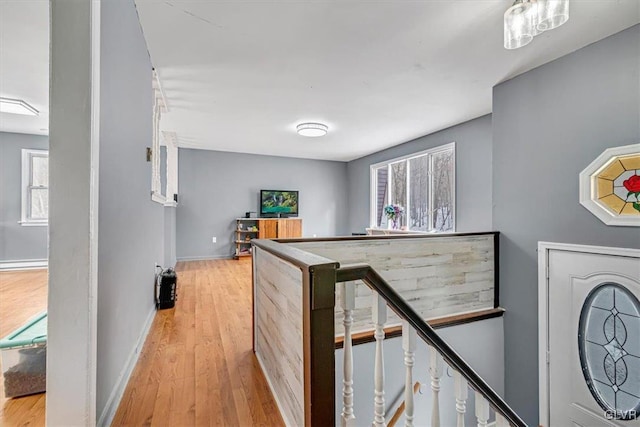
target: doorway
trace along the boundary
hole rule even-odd
[[[540,424],[547,426],[617,426],[640,427],[640,250],[545,243],[539,243],[539,316]]]

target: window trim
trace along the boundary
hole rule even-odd
[[[456,141],[428,149],[376,163],[370,165],[370,189],[369,193],[370,203],[370,228],[380,229],[377,225],[377,199],[374,195],[374,192],[377,188],[376,176],[375,171],[380,168],[386,166],[396,163],[409,160],[427,155],[432,156],[441,152],[451,150],[454,158],[454,173],[452,179],[452,196],[453,200],[452,215],[452,230],[447,232],[456,232],[456,207],[457,203],[456,194],[456,177],[457,173],[456,162]],[[429,178],[429,190],[428,194],[429,200],[429,206],[433,206],[433,180]],[[410,168],[407,168],[407,200],[410,200]],[[440,233],[436,230],[424,231],[406,230],[418,233]],[[433,168],[433,157],[429,157],[429,172],[430,176]],[[391,200],[390,178],[387,181],[389,200]],[[408,206],[405,206],[405,211],[408,216]],[[429,225],[433,222],[429,218]]]
[[[23,226],[48,226],[48,219],[34,219],[30,218],[30,210],[29,198],[30,190],[34,188],[39,189],[44,189],[49,190],[49,186],[41,186],[35,187],[31,185],[32,177],[32,157],[46,157],[48,162],[49,156],[49,150],[33,149],[21,149],[21,156],[21,217],[19,223]]]
[[[174,199],[174,194],[177,194],[178,184],[177,172],[178,166],[178,150],[177,137],[175,132],[162,131],[160,125],[162,114],[169,112],[169,110],[159,78],[155,68],[152,73],[152,85],[154,93],[152,146],[151,149],[152,174],[151,179],[151,200],[166,207],[176,207],[177,203]],[[164,166],[166,172],[167,180],[164,188],[162,188],[161,177],[161,168]],[[161,164],[161,146],[165,146],[167,153],[165,165]]]

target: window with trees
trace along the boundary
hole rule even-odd
[[[21,219],[20,223],[23,225],[47,225],[48,221],[49,206],[48,201],[48,181],[49,177],[48,158],[48,151],[44,150],[40,150],[22,149],[22,200]]]
[[[433,232],[455,232],[455,142],[446,145],[411,155],[376,164],[371,166],[371,226],[375,228],[388,228],[389,222],[384,213],[384,207],[390,204],[398,204],[404,208],[404,213],[401,218],[401,226],[406,230]]]

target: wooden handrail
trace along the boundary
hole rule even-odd
[[[419,316],[411,306],[370,266],[366,264],[342,265],[337,271],[337,282],[361,280],[385,299],[390,308],[402,319],[415,329],[420,338],[438,351],[446,362],[466,379],[472,388],[482,394],[494,409],[505,417],[512,426],[521,427],[528,426],[515,412],[434,330],[423,318]]]

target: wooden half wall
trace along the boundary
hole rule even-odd
[[[341,265],[363,263],[371,266],[426,320],[490,309],[498,307],[496,257],[498,241],[498,233],[474,233],[439,236],[381,236],[334,240],[325,239],[285,242],[289,245],[326,258],[338,261]],[[353,313],[353,332],[372,331],[371,312],[372,291],[364,284],[359,281],[356,285],[356,307]],[[343,317],[340,301],[336,299],[335,310],[335,329],[337,337],[344,334],[342,322]],[[401,323],[396,315],[391,313],[387,325],[391,326]]]
[[[335,369],[334,352],[335,332],[333,328],[336,274],[338,263],[270,240],[260,240],[260,244],[253,244],[253,289],[254,351],[287,426],[333,425],[335,421],[333,408],[335,392],[334,373]]]

